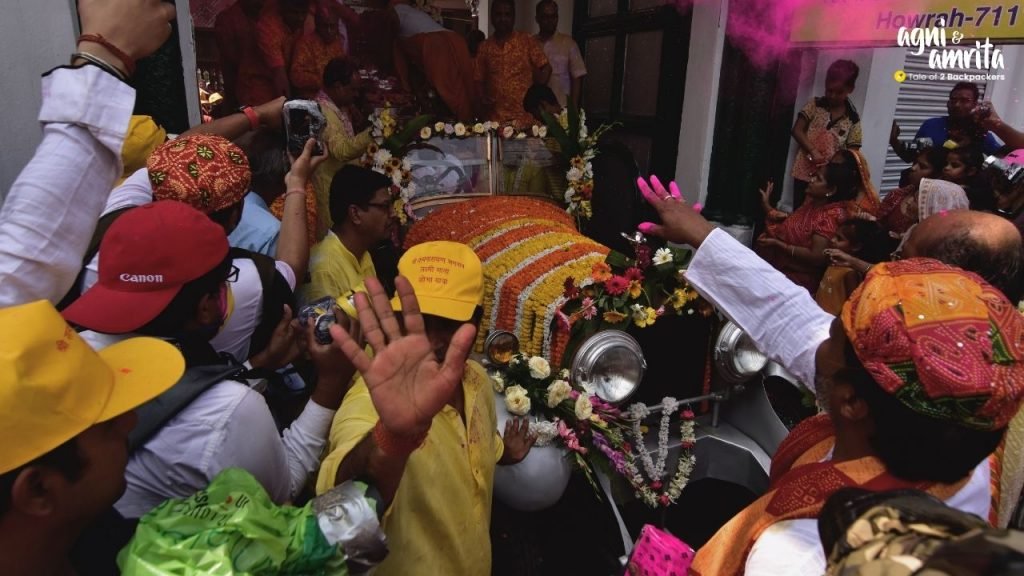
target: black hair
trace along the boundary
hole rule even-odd
[[[536,4],[535,12],[538,16],[541,12],[541,9],[546,5],[553,5],[558,13],[558,4],[553,0],[541,0]]]
[[[504,4],[509,6],[512,10],[514,14],[516,10],[516,6],[514,0],[492,0],[491,5],[492,11],[496,6],[500,4]]]
[[[363,209],[367,208],[377,190],[384,189],[389,190],[392,182],[384,175],[367,168],[349,164],[342,167],[333,177],[330,187],[329,206],[331,218],[335,226],[339,225],[347,219],[350,205],[355,205]]]
[[[855,353],[851,343],[847,340],[845,348],[846,366],[835,377],[851,384],[858,396],[867,404],[874,427],[869,441],[872,448],[891,474],[901,479],[914,482],[927,481],[949,484],[959,481],[968,475],[994,451],[1003,438],[1005,428],[994,430],[977,430],[919,413],[904,405],[895,395],[883,390],[862,365]]]
[[[344,86],[348,86],[352,81],[353,77],[357,70],[355,65],[349,58],[334,58],[325,65],[322,78],[324,87],[330,87],[336,83],[340,83]]]
[[[559,103],[552,89],[547,85],[533,84],[527,91],[524,96],[522,105],[524,110],[532,114],[534,110],[539,110],[542,103],[548,103],[559,107]]]
[[[195,279],[185,284],[164,310],[151,321],[135,331],[140,334],[157,337],[181,337],[187,322],[195,318],[198,305],[203,296],[218,294],[222,284],[226,279],[232,265],[232,260],[230,253],[212,269]]]
[[[961,90],[969,90],[972,94],[975,101],[979,100],[980,96],[980,92],[979,88],[975,83],[963,81],[956,83],[950,92],[950,97],[955,92]]]
[[[985,157],[985,155],[981,147],[975,144],[951,149],[947,154],[947,163],[949,155],[956,155],[968,168],[972,168],[979,172],[982,169]]]
[[[81,476],[86,464],[78,448],[77,437],[73,437],[56,448],[21,466],[0,475],[0,518],[10,511],[12,490],[17,477],[28,467],[48,467],[56,470],[70,482],[76,482]]]
[[[829,198],[829,202],[847,201],[856,199],[858,183],[860,177],[855,158],[849,150],[840,151],[844,161],[840,163],[828,163],[825,168],[825,183],[830,187],[835,187],[835,193]]]
[[[236,214],[241,207],[244,200],[243,200],[222,209],[213,212],[207,213],[208,218],[215,223],[224,228],[226,233],[230,233],[228,228]]]
[[[863,218],[850,218],[840,222],[839,227],[849,229],[853,232],[849,236],[850,241],[860,247],[854,254],[860,259],[873,264],[886,260],[894,248],[893,240],[877,221]]]
[[[853,89],[859,76],[859,66],[851,60],[841,59],[833,62],[828,68],[826,74],[826,83],[841,82],[849,89]]]
[[[245,139],[237,142],[246,154],[251,169],[251,187],[257,194],[275,197],[285,191],[284,178],[290,168],[281,135],[275,131],[267,128],[261,128],[248,134]]]
[[[927,252],[923,255],[977,274],[1003,293],[1011,303],[1018,303],[1024,296],[1024,290],[1022,290],[1021,263],[1024,258],[1024,247],[1019,240],[1012,247],[1002,246],[993,248],[978,240],[971,232],[970,228],[964,226],[943,235],[941,239],[927,248]]]
[[[948,154],[948,150],[941,146],[931,146],[924,148],[917,153],[917,158],[924,157],[932,167],[932,173],[931,177],[941,176],[942,170],[946,163]]]

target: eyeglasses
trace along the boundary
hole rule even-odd
[[[236,265],[232,265],[229,270],[227,275],[225,279],[226,282],[233,283],[237,282],[239,275],[240,270]]]
[[[373,207],[378,208],[384,210],[389,210],[392,205],[388,202],[366,202],[367,207]]]

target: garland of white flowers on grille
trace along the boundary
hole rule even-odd
[[[676,470],[668,484],[664,486],[663,481],[668,453],[668,444],[671,415],[683,404],[672,397],[665,397],[661,403],[662,413],[659,430],[657,461],[654,461],[645,447],[641,421],[652,413],[646,405],[639,403],[630,406],[629,411],[632,422],[631,430],[635,448],[627,453],[625,476],[630,482],[636,493],[636,497],[652,507],[668,505],[675,502],[687,484],[695,466],[695,457],[692,452],[696,442],[694,416],[693,412],[688,408],[680,412],[680,452]],[[637,452],[650,482],[646,482],[636,463]]]

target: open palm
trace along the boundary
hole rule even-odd
[[[427,431],[433,418],[449,400],[462,378],[476,331],[472,324],[464,324],[453,336],[443,362],[438,362],[425,331],[423,319],[413,290],[407,279],[400,277],[395,282],[402,305],[405,334],[401,329],[382,286],[374,277],[366,280],[370,301],[362,294],[356,294],[356,306],[365,339],[374,348],[375,356],[371,360],[361,346],[340,326],[332,326],[332,336],[362,375],[384,428],[394,435],[415,436]]]

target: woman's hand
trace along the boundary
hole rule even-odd
[[[815,167],[820,167],[829,163],[829,159],[824,156],[821,152],[817,150],[813,150],[809,155],[809,159]]]
[[[777,239],[766,234],[762,234],[757,240],[756,242],[759,247],[766,248],[772,247],[787,250],[789,249],[789,245]]]
[[[645,199],[657,212],[662,224],[643,222],[637,228],[642,233],[656,236],[675,243],[686,244],[697,248],[714,229],[714,226],[700,215],[698,205],[690,206],[682,198],[678,187],[674,182],[670,182],[669,192],[656,177],[651,175],[650,184],[641,177],[637,179],[638,186]]]
[[[774,184],[773,180],[769,179],[764,188],[759,189],[759,193],[763,210],[764,210],[765,214],[769,213],[773,208],[771,201],[771,195],[774,188]]]

